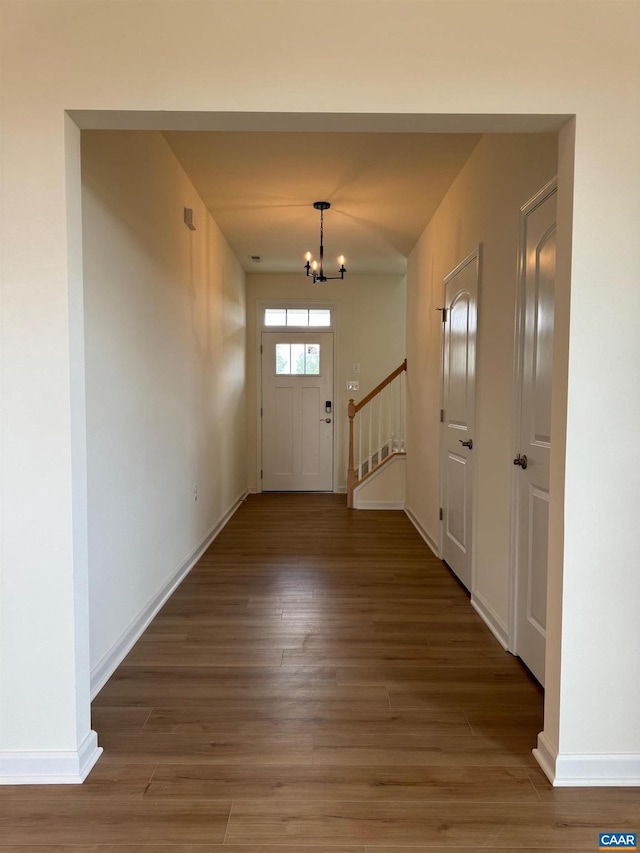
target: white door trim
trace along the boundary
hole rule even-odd
[[[477,353],[478,319],[482,272],[482,243],[480,243],[465,257],[443,278],[442,287],[442,306],[446,306],[446,284],[465,267],[475,261],[477,266],[476,313],[475,369],[475,384],[477,388]],[[473,482],[471,506],[472,512],[471,528],[472,532],[470,547],[471,581],[469,592],[472,596],[475,585],[476,564],[475,555],[475,524],[477,516],[477,493],[475,473],[477,465],[473,461]],[[444,409],[445,388],[444,384],[445,364],[445,324],[441,321],[440,348],[441,359],[440,378],[440,411]],[[439,429],[439,504],[442,509],[444,505],[444,451],[443,430]],[[438,557],[443,560],[444,519],[440,519],[439,528]],[[477,407],[476,396],[474,391],[474,404],[473,423],[475,432]]]
[[[286,298],[280,299],[273,298],[256,301],[255,353],[256,403],[255,411],[256,423],[256,493],[262,493],[262,472],[263,468],[262,449],[262,356],[261,349],[263,332],[304,332],[306,327],[281,327],[273,326],[265,327],[263,322],[265,308],[307,307],[312,308],[325,308],[331,310],[331,325],[327,327],[318,327],[314,330],[333,333],[333,405],[335,424],[333,447],[333,491],[338,493],[338,463],[339,455],[338,451],[339,431],[343,417],[337,380],[337,364],[338,340],[336,310],[336,303],[331,301],[299,298]]]
[[[548,199],[557,189],[557,177],[554,177],[520,208],[519,223],[519,234],[514,342],[514,360],[512,431],[512,458],[515,458],[519,451],[521,420],[523,353],[526,259],[525,255],[526,223],[527,216]],[[518,513],[519,507],[518,488],[519,482],[518,477],[519,469],[514,466],[512,477],[511,496],[509,598],[508,638],[508,651],[515,655],[517,647],[517,620],[516,616],[518,587],[517,569],[518,565]]]

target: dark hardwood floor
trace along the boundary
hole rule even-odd
[[[552,789],[530,754],[542,725],[542,691],[516,659],[504,652],[472,609],[464,590],[428,549],[402,512],[349,512],[343,495],[265,495],[249,497],[95,700],[92,719],[105,753],[84,785],[0,788],[0,853],[51,853],[70,850],[88,853],[212,853],[226,849],[239,853],[437,853],[444,851],[569,851],[587,853],[597,850],[599,831],[640,830],[640,789]]]

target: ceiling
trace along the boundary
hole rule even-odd
[[[163,134],[247,272],[299,272],[303,269],[306,250],[318,257],[319,213],[311,207],[316,200],[330,200],[332,207],[325,214],[325,271],[331,275],[337,256],[344,253],[348,270],[353,273],[405,274],[406,259],[451,184],[481,137],[477,134],[412,133],[173,131]],[[258,264],[249,259],[252,254],[262,257]]]

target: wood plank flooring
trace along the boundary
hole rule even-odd
[[[516,659],[503,651],[472,609],[467,596],[443,564],[434,558],[402,512],[349,512],[343,495],[265,495],[249,497],[95,700],[92,719],[105,753],[84,786],[0,787],[0,853],[216,853],[426,853],[498,851],[595,851],[600,831],[640,831],[640,789],[552,789],[530,754],[542,725],[542,691]]]

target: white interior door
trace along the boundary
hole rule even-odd
[[[475,380],[479,251],[476,250],[444,278],[443,349],[443,381],[441,425],[441,529],[442,557],[465,586],[471,591],[472,578],[473,488],[474,479],[473,448],[475,417]]]
[[[333,333],[308,333],[262,333],[262,487],[264,491],[331,491],[333,486],[333,446],[334,424],[333,389]]]
[[[515,650],[538,680],[544,685],[546,630],[547,564],[549,489],[549,461],[551,441],[551,396],[553,361],[554,303],[556,257],[556,192],[554,183],[547,187],[523,208],[521,307],[521,321],[518,339],[520,370],[520,405],[517,455],[514,461],[516,482],[515,544],[516,564],[516,605]]]

